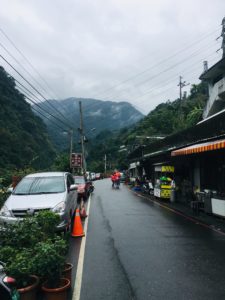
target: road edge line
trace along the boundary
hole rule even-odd
[[[85,221],[84,228],[85,235],[82,239],[79,255],[77,267],[77,270],[75,280],[75,284],[72,297],[72,300],[80,300],[80,296],[82,283],[83,269],[85,252],[85,248],[87,236],[87,231],[88,225],[89,215],[91,200],[91,195],[89,198],[87,209],[87,214],[88,216]]]
[[[210,225],[199,220],[197,218],[191,217],[178,210],[174,208],[169,207],[161,203],[156,200],[151,199],[143,195],[136,193],[138,192],[133,191],[130,189],[131,192],[137,196],[145,199],[157,205],[174,213],[181,216],[194,223],[211,230],[218,233],[222,235],[225,235],[225,232],[223,231],[212,227],[212,225]]]

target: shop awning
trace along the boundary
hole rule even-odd
[[[225,140],[216,140],[218,141],[214,141],[197,144],[179,149],[171,152],[171,156],[187,155],[192,154],[204,152],[221,149],[225,148]]]

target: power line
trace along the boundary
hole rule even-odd
[[[52,122],[53,124],[54,125],[58,127],[60,129],[64,131],[67,131],[65,129],[60,126],[51,119],[45,115],[43,114],[38,110],[36,110],[33,106],[32,108],[33,110],[37,112],[37,113],[41,115],[45,118]]]
[[[0,46],[7,52],[10,57],[14,59],[19,66],[28,74],[41,89],[46,93],[48,92],[43,88],[43,87],[34,77],[20,62],[16,59],[4,45],[0,42]]]
[[[26,94],[26,91],[24,90],[23,89],[26,89],[26,87],[25,87],[21,84],[23,86],[18,89],[20,90],[21,88],[22,90],[22,93],[25,97],[27,99],[35,105],[39,107],[38,108],[45,112],[45,113],[50,115],[53,118],[60,122],[62,121],[59,119],[58,118],[47,111],[41,106],[36,101]],[[53,120],[46,116],[46,118],[53,122],[56,125],[62,129],[62,127],[61,127],[53,121]],[[44,115],[40,112],[38,112],[42,115]],[[64,129],[63,129],[64,131],[66,130]],[[33,110],[33,107],[32,108]]]
[[[170,76],[169,80],[164,81],[159,84],[154,87],[154,89],[157,87],[161,87],[161,86],[165,87],[165,84],[168,83],[172,82],[176,79],[177,79],[178,76],[176,75],[175,74],[171,81],[171,77]],[[152,89],[146,91],[145,93],[140,96],[135,98],[135,100],[143,97],[150,93],[154,92],[153,88],[150,88]],[[196,68],[189,70],[184,71],[184,70],[179,73],[181,73],[185,75],[186,75],[194,71],[195,70],[199,69],[199,67],[196,67]],[[162,93],[164,93],[164,91],[156,94],[159,95]],[[211,55],[216,53],[213,53],[209,56],[213,56]],[[172,86],[171,90],[173,88]],[[168,92],[168,89],[167,90]]]
[[[50,87],[49,86],[45,79],[44,79],[38,71],[33,65],[26,57],[19,49],[15,44],[4,31],[1,27],[0,29],[0,33],[1,31],[2,33],[5,37],[13,46],[20,54],[25,60],[28,64],[36,73],[40,78],[46,85],[53,94],[54,96],[54,93]],[[56,98],[58,98],[57,96]]]
[[[29,65],[36,73],[46,85],[51,92],[52,92],[52,89],[51,89],[46,81],[40,74],[37,70],[32,64],[26,57],[19,49],[15,44],[3,30],[1,27],[0,30],[2,33],[6,38],[20,54],[26,61]],[[39,84],[37,80],[28,72],[8,50],[0,43],[0,44],[7,53],[22,67],[25,72],[29,74],[34,81],[40,86],[45,93],[46,93],[46,91],[41,84]],[[50,106],[54,108],[57,112],[59,114],[63,117],[66,122],[68,121],[64,115],[57,109],[56,110],[55,106],[44,97],[42,96],[47,102]],[[57,96],[56,98],[58,98]],[[54,95],[54,92],[53,93]]]
[[[200,53],[202,52],[202,48],[200,49],[199,49],[189,55],[185,58],[184,58],[178,62],[163,70],[154,75],[153,75],[147,79],[145,79],[145,80],[141,82],[137,85],[135,86],[139,86],[142,85],[146,83],[150,80],[154,79],[163,74],[173,69],[179,65],[184,63],[184,61],[186,61],[194,57]],[[210,48],[207,48],[207,52],[208,50]],[[213,45],[212,45],[213,47],[215,46]],[[112,98],[111,100],[113,100]]]
[[[130,77],[127,79],[107,89],[100,93],[100,95],[104,94],[109,91],[116,88],[117,87],[144,74],[145,73],[154,68],[157,67],[168,60],[176,56],[180,53],[190,48],[197,43],[198,43],[218,31],[218,26],[217,29],[212,32],[204,37],[200,39],[199,38],[197,42],[194,42],[188,46],[183,48],[180,50],[176,52],[172,55],[168,57],[167,58],[162,60],[156,64],[135,75]]]
[[[53,105],[34,87],[25,77],[10,64],[0,53],[0,57],[15,71],[21,78],[22,76],[22,79],[30,85],[41,97],[47,101],[47,103],[48,103],[55,109]],[[71,126],[67,124],[63,121],[61,119],[61,123],[65,123],[63,124],[67,126],[67,127],[71,127]],[[65,118],[64,115],[63,117]],[[61,112],[60,113],[61,115]]]

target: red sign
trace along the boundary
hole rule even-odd
[[[81,168],[82,166],[82,154],[80,153],[72,153],[71,156],[71,167],[77,168]]]

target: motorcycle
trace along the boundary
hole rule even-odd
[[[10,277],[7,276],[4,269],[5,268],[5,264],[4,263],[0,261],[0,298],[3,300],[20,300],[20,295],[17,290],[16,291],[15,284],[16,282],[14,278]]]
[[[146,182],[144,183],[143,183],[142,187],[142,191],[147,194],[152,195],[154,194],[154,188],[151,182]]]
[[[90,181],[89,186],[89,194],[93,192],[94,192],[95,187],[94,186],[92,182],[93,181]]]

